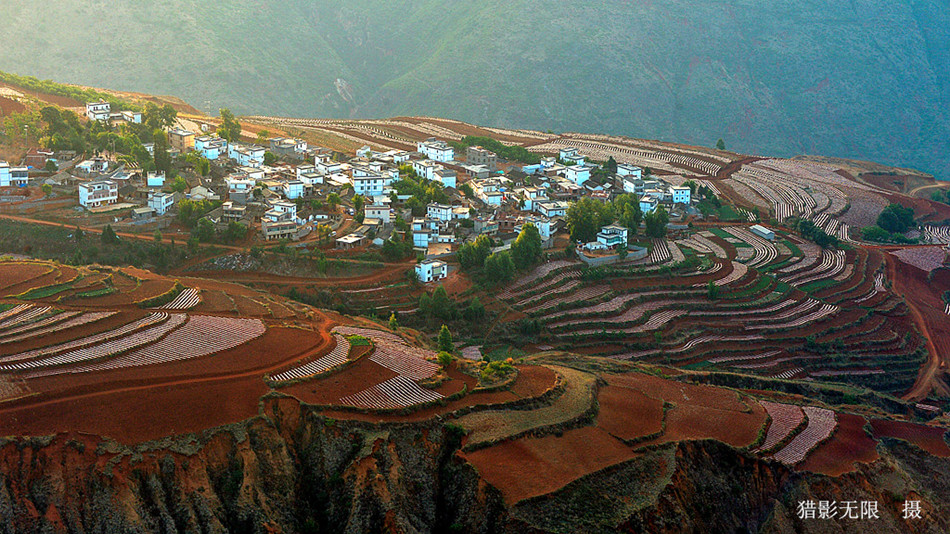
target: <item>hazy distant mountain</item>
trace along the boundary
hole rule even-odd
[[[466,2],[423,0],[284,0],[277,2],[166,0],[161,2],[49,0],[41,7],[25,0],[4,0],[0,9],[5,44],[0,48],[0,69],[64,81],[180,96],[199,108],[229,106],[239,113],[345,117],[374,117],[428,113],[489,125],[615,133],[708,145],[723,136],[732,150],[779,155],[810,153],[862,158],[915,167],[950,179],[950,17],[944,0],[754,2],[749,0],[657,0],[585,2],[574,0],[474,0]]]

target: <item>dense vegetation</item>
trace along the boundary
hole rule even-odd
[[[535,164],[539,163],[541,158],[540,154],[533,153],[520,146],[508,146],[494,139],[488,137],[474,136],[466,136],[459,142],[455,142],[451,143],[457,152],[463,153],[467,147],[474,146],[480,146],[495,153],[500,158],[514,162],[520,162],[528,164]]]

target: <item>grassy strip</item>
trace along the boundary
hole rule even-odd
[[[539,436],[558,429],[562,430],[579,421],[585,421],[595,416],[597,409],[596,395],[598,388],[598,379],[596,375],[565,367],[551,367],[564,377],[564,393],[555,399],[550,405],[528,411],[496,410],[473,413],[459,418],[458,424],[469,432],[469,443],[465,448],[471,450],[493,445],[500,442],[529,435]]]
[[[72,282],[68,282],[64,283],[31,289],[14,297],[24,300],[31,300],[49,297],[57,294],[72,288]]]

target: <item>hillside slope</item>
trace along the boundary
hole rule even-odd
[[[23,1],[4,2],[0,10],[11,45],[0,50],[0,69],[86,84],[179,95],[200,108],[230,106],[241,113],[345,117],[427,114],[508,127],[593,131],[708,145],[723,136],[733,150],[774,155],[809,153],[866,159],[916,168],[950,178],[950,157],[942,143],[950,131],[946,109],[950,95],[950,16],[939,1],[919,0],[888,2],[809,0],[792,4],[671,0],[631,4],[615,0],[600,3],[484,0],[450,4],[428,0],[400,0],[381,5],[365,0],[290,1],[252,5],[234,0],[213,3],[179,0],[150,4],[121,0],[103,8],[75,0],[51,0],[46,9],[57,16],[37,18],[34,7]]]

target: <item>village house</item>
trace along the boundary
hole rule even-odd
[[[389,224],[391,221],[391,212],[388,205],[380,204],[368,204],[364,206],[364,222],[367,220],[377,220],[384,224]]]
[[[422,283],[426,283],[441,280],[447,277],[448,271],[448,267],[446,263],[442,261],[434,259],[426,259],[415,266],[415,271]]]
[[[260,168],[263,164],[265,149],[259,146],[250,146],[234,143],[228,147],[228,158],[236,162],[237,165],[247,167]]]
[[[228,142],[222,138],[212,135],[207,135],[194,138],[194,149],[207,159],[214,161],[220,157],[227,154],[228,148]]]
[[[417,151],[430,159],[440,162],[449,162],[454,160],[454,149],[445,142],[431,138],[426,139],[428,140],[417,143]]]
[[[25,167],[11,167],[7,161],[0,161],[0,187],[25,187],[28,182],[29,169]]]
[[[477,165],[486,167],[490,173],[497,169],[497,155],[494,153],[480,146],[471,146],[466,149],[466,162],[470,165]]]
[[[79,201],[80,205],[88,209],[116,203],[118,199],[118,188],[116,183],[112,181],[104,180],[78,184]]]
[[[560,217],[564,217],[569,206],[569,203],[562,201],[543,201],[536,204],[538,213],[543,216],[549,218]]]
[[[169,146],[174,149],[176,149],[182,153],[185,153],[195,148],[195,141],[196,137],[195,133],[188,130],[176,128],[169,130],[168,135]]]
[[[244,219],[247,211],[247,207],[242,205],[237,204],[231,201],[225,201],[222,206],[222,219],[227,222],[237,222]]]
[[[618,225],[609,225],[601,228],[596,237],[597,241],[609,248],[615,247],[619,245],[626,245],[628,238],[628,229]]]
[[[175,199],[175,195],[171,193],[161,192],[157,192],[155,193],[151,193],[148,198],[148,206],[158,215],[163,215],[174,205]]]
[[[110,119],[111,111],[111,104],[103,100],[86,103],[86,114],[88,119],[92,121],[107,121]]]
[[[457,173],[453,170],[442,168],[440,168],[434,172],[434,180],[441,183],[446,188],[456,188]]]
[[[162,188],[165,184],[166,176],[164,171],[148,171],[146,177],[146,186],[152,188]]]

